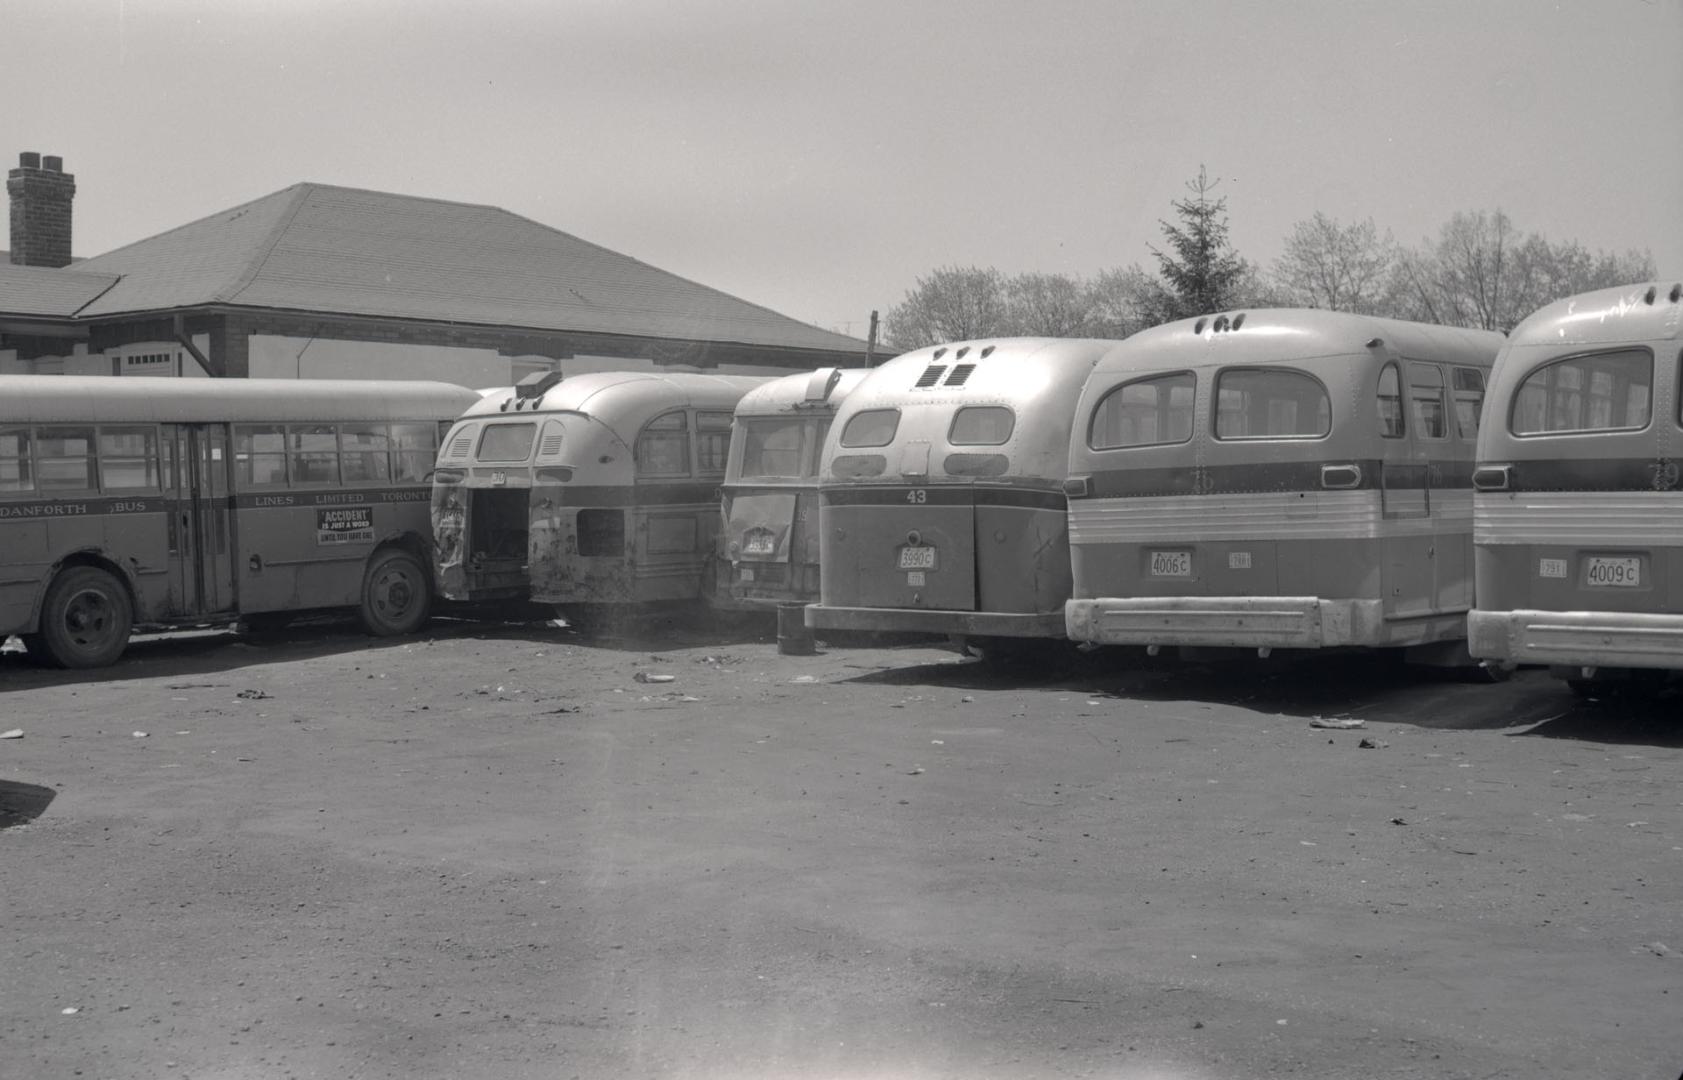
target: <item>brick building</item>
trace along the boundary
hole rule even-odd
[[[732,373],[767,373],[867,363],[867,343],[799,322],[498,208],[304,182],[97,257],[71,261],[71,202],[77,186],[58,158],[25,153],[7,178],[11,210],[11,261],[0,264],[0,372],[241,377],[425,378],[476,386],[506,385],[529,373],[682,366]]]

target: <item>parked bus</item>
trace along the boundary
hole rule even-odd
[[[109,665],[121,654],[132,631],[280,616],[307,608],[353,607],[371,634],[409,633],[426,621],[431,599],[427,479],[442,427],[479,398],[475,391],[440,383],[315,380],[202,380],[0,375],[0,637],[22,635],[32,655],[71,669]]]
[[[550,373],[530,377],[515,387],[488,395],[468,410],[446,436],[434,476],[432,519],[437,575],[444,596],[458,600],[529,600],[572,608],[575,618],[606,605],[701,599],[711,593],[720,521],[719,488],[724,479],[733,410],[743,395],[766,379],[679,372],[602,372],[566,378]]]
[[[929,632],[971,640],[983,650],[1009,654],[1032,639],[1063,638],[1063,606],[1070,589],[1066,499],[1062,488],[1073,408],[1088,372],[1114,341],[1024,338],[954,343],[910,351],[872,370],[840,407],[823,454],[820,483],[821,602],[806,609],[806,622],[812,629]]]
[[[868,373],[867,369],[822,368],[816,371],[781,377],[750,390],[736,406],[722,496],[723,530],[714,603],[727,608],[771,608],[783,603],[805,603],[819,598],[818,471],[824,442],[838,407]]]
[[[1148,651],[1242,648],[1265,655],[1283,648],[1412,647],[1419,662],[1464,662],[1465,617],[1473,598],[1471,473],[1485,379],[1502,340],[1499,334],[1314,310],[1262,310],[1181,320],[1142,332],[1122,343],[1096,367],[1082,394],[1070,448],[1070,520],[1074,595],[1066,606],[1068,635],[1079,642],[1146,646]]]
[[[1582,693],[1605,681],[1683,671],[1683,423],[1679,331],[1683,316],[1683,284],[1653,283],[1591,292],[1547,305],[1515,328],[1497,362],[1474,477],[1477,603],[1468,620],[1471,652],[1502,662],[1548,664]]]

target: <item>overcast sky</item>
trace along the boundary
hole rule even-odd
[[[1683,278],[1683,0],[1343,0],[1216,3],[1209,0],[671,0],[0,0],[0,161],[14,166],[19,150],[60,155],[77,180],[74,252],[89,257],[304,180],[496,205],[805,321],[862,336],[872,307],[886,312],[930,269],[955,264],[1086,275],[1135,262],[1155,269],[1148,247],[1201,164],[1219,178],[1239,254],[1269,264],[1296,222],[1319,210],[1346,222],[1370,217],[1405,243],[1419,243],[1457,210],[1504,209],[1519,228],[1601,249],[1650,249],[1663,277]]]

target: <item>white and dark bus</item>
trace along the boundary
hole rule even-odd
[[[419,628],[431,610],[429,477],[441,429],[480,398],[475,391],[440,383],[315,380],[167,380],[61,376],[0,376],[0,637],[21,634],[31,655],[68,668],[110,665],[122,653],[132,631],[242,621],[277,621],[306,609],[353,608],[371,634],[401,634]]]

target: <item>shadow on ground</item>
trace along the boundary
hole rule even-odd
[[[54,799],[56,793],[52,788],[0,779],[0,829],[26,824],[40,816]]]

